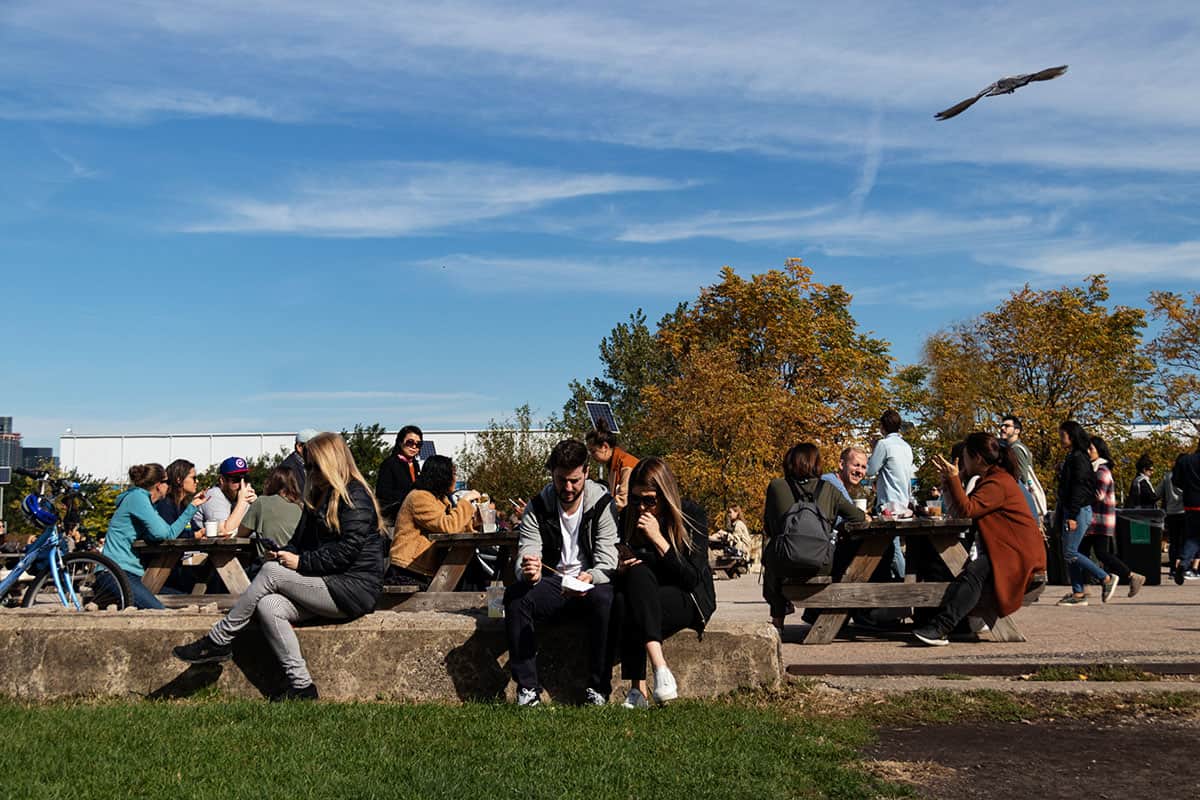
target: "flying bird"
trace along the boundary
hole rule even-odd
[[[1067,71],[1068,65],[1063,65],[1056,67],[1048,68],[1038,72],[1003,78],[989,85],[974,96],[936,114],[935,119],[940,120],[945,120],[960,114],[983,97],[1012,93],[1017,89],[1035,81],[1046,81],[1059,77]]]

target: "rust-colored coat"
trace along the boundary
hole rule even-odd
[[[627,505],[628,484],[631,471],[639,462],[638,458],[619,447],[613,447],[613,453],[608,464],[608,485],[609,491],[613,498],[614,505],[619,512]]]
[[[1046,556],[1042,535],[1014,478],[1000,467],[993,466],[988,468],[971,494],[967,495],[958,480],[949,481],[949,489],[958,507],[975,522],[992,564],[992,580],[1000,616],[1012,614],[1021,607],[1025,592],[1033,573],[1046,570]]]

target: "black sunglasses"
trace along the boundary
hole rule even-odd
[[[402,446],[407,447],[420,447],[422,443],[420,440],[407,440],[403,442]]]
[[[642,508],[647,508],[654,507],[658,502],[658,496],[654,494],[643,494],[639,495],[634,495],[629,498],[630,504]]]

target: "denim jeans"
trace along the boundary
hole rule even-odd
[[[1192,511],[1185,511],[1184,518],[1184,531],[1182,544],[1180,550],[1180,558],[1184,569],[1191,569],[1192,562],[1200,557],[1200,512]]]
[[[126,572],[125,574],[131,589],[132,597],[126,599],[131,601],[131,605],[139,609],[145,609],[164,610],[164,605],[143,584],[140,576]],[[95,587],[98,593],[102,593],[113,595],[117,595],[117,588],[115,580],[108,571],[96,574]]]
[[[1092,508],[1084,506],[1075,519],[1076,525],[1075,531],[1070,531],[1067,520],[1063,521],[1063,550],[1069,573],[1073,591],[1077,594],[1082,594],[1085,590],[1083,581],[1085,574],[1089,574],[1103,582],[1107,579],[1107,572],[1079,552],[1079,546],[1092,521]]]

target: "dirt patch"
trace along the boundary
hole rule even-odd
[[[869,769],[881,778],[913,786],[918,796],[932,798],[1036,798],[1043,800],[1086,797],[1110,799],[1144,797],[1168,778],[1172,786],[1192,786],[1200,781],[1200,761],[1190,756],[1200,738],[1200,720],[1193,718],[1107,717],[1094,719],[1041,721],[1022,723],[959,723],[926,727],[881,729],[877,743],[866,750]]]

